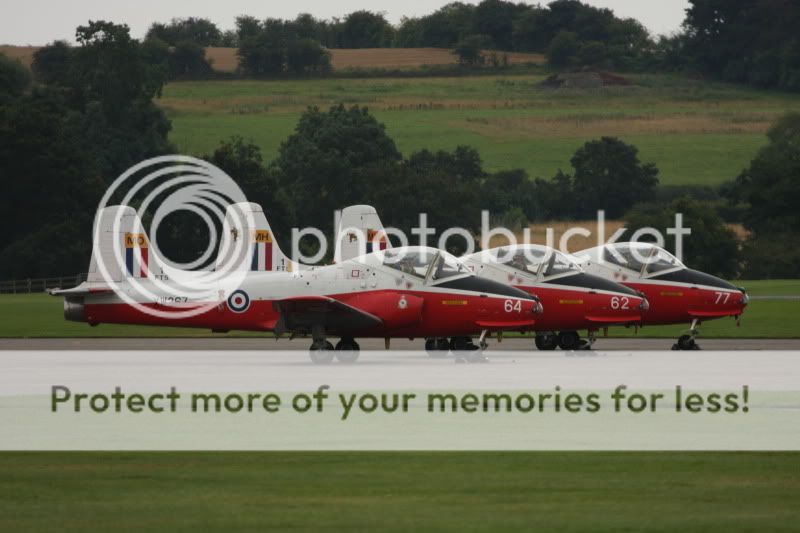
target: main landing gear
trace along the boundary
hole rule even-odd
[[[544,351],[551,351],[560,348],[567,351],[582,350],[590,350],[596,339],[594,331],[589,331],[589,339],[582,339],[577,331],[563,331],[556,334],[555,332],[537,332],[535,339],[535,344],[538,349]]]
[[[335,346],[330,342],[326,340],[323,332],[320,330],[312,333],[314,339],[309,350],[309,355],[313,363],[318,364],[330,364],[335,357],[340,363],[349,364],[353,363],[359,358],[360,346],[352,337],[342,337]]]
[[[487,346],[485,340],[486,332],[483,332],[477,344],[474,343],[472,338],[468,336],[462,336],[449,338],[427,338],[425,344],[425,348],[429,356],[433,358],[444,358],[451,352],[454,354],[456,363],[467,363],[488,362],[488,359],[483,355],[483,351]]]
[[[677,341],[672,347],[672,350],[676,351],[693,350],[701,350],[700,346],[696,342],[696,338],[699,334],[699,327],[700,323],[696,319],[692,321],[689,331],[689,334],[685,334],[680,336]]]

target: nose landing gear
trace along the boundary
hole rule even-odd
[[[680,336],[677,341],[672,347],[672,351],[697,350],[701,350],[700,346],[696,342],[696,338],[699,334],[699,327],[700,323],[696,319],[692,321],[689,331],[689,334],[685,334]]]

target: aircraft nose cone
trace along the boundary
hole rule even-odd
[[[739,287],[740,292],[741,290],[742,296],[740,300],[740,304],[743,306],[747,306],[748,304],[750,299],[748,294],[744,288],[743,287]]]

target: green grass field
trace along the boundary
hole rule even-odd
[[[774,531],[796,531],[800,520],[798,454],[764,453],[363,453],[182,453],[17,453],[0,455],[0,531],[195,531],[199,530],[260,531],[276,529],[310,530],[453,531]]]
[[[252,140],[262,148],[266,161],[274,158],[281,141],[291,133],[301,112],[310,104],[324,108],[339,103],[367,105],[384,124],[404,154],[421,148],[451,149],[462,143],[478,148],[488,169],[523,168],[533,176],[551,177],[559,168],[569,169],[569,158],[585,141],[611,134],[639,146],[642,160],[657,163],[664,184],[716,185],[736,177],[765,142],[764,134],[772,120],[786,111],[800,109],[800,98],[792,95],[663,76],[630,76],[637,86],[579,90],[551,90],[538,87],[543,75],[430,78],[339,79],[288,81],[219,81],[170,83],[159,101],[174,124],[171,138],[183,153],[208,154],[223,140],[235,134]]]
[[[191,337],[262,336],[273,337],[270,333],[233,332],[226,334],[214,334],[206,330],[196,329],[114,325],[105,324],[94,328],[82,323],[68,322],[63,319],[62,299],[41,294],[0,295],[0,337],[165,337],[184,336]],[[753,300],[743,316],[741,327],[737,327],[733,319],[724,319],[708,322],[702,326],[702,337],[715,338],[793,338],[800,337],[796,322],[800,317],[800,300]],[[752,296],[783,296],[800,295],[800,280],[772,280],[768,281],[740,281],[735,283],[745,286]],[[685,330],[687,325],[647,327],[640,330],[637,336],[675,338]],[[609,335],[627,337],[635,334],[632,329],[612,328]]]

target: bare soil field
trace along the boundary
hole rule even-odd
[[[413,69],[428,65],[448,65],[456,63],[456,58],[449,49],[439,48],[379,48],[375,49],[330,49],[333,70],[358,69]],[[209,47],[205,50],[209,59],[213,60],[213,69],[222,72],[233,72],[237,66],[236,48]],[[540,54],[508,52],[508,59],[510,64],[535,63],[540,64],[544,62],[544,57]],[[498,52],[499,56],[504,52]]]
[[[358,69],[413,69],[425,66],[456,64],[456,58],[450,49],[438,48],[379,48],[375,49],[331,49],[333,70]],[[234,72],[239,64],[235,48],[217,47],[207,47],[206,52],[207,58],[212,61],[213,68],[220,72]],[[29,68],[34,53],[40,47],[28,46],[0,45],[0,52],[14,59],[18,59]],[[500,56],[507,53],[509,64],[544,63],[544,56],[540,54],[513,52],[495,52]]]
[[[19,60],[24,66],[30,67],[32,61],[33,55],[39,47],[33,46],[22,46],[0,45],[0,52],[10,58]]]

